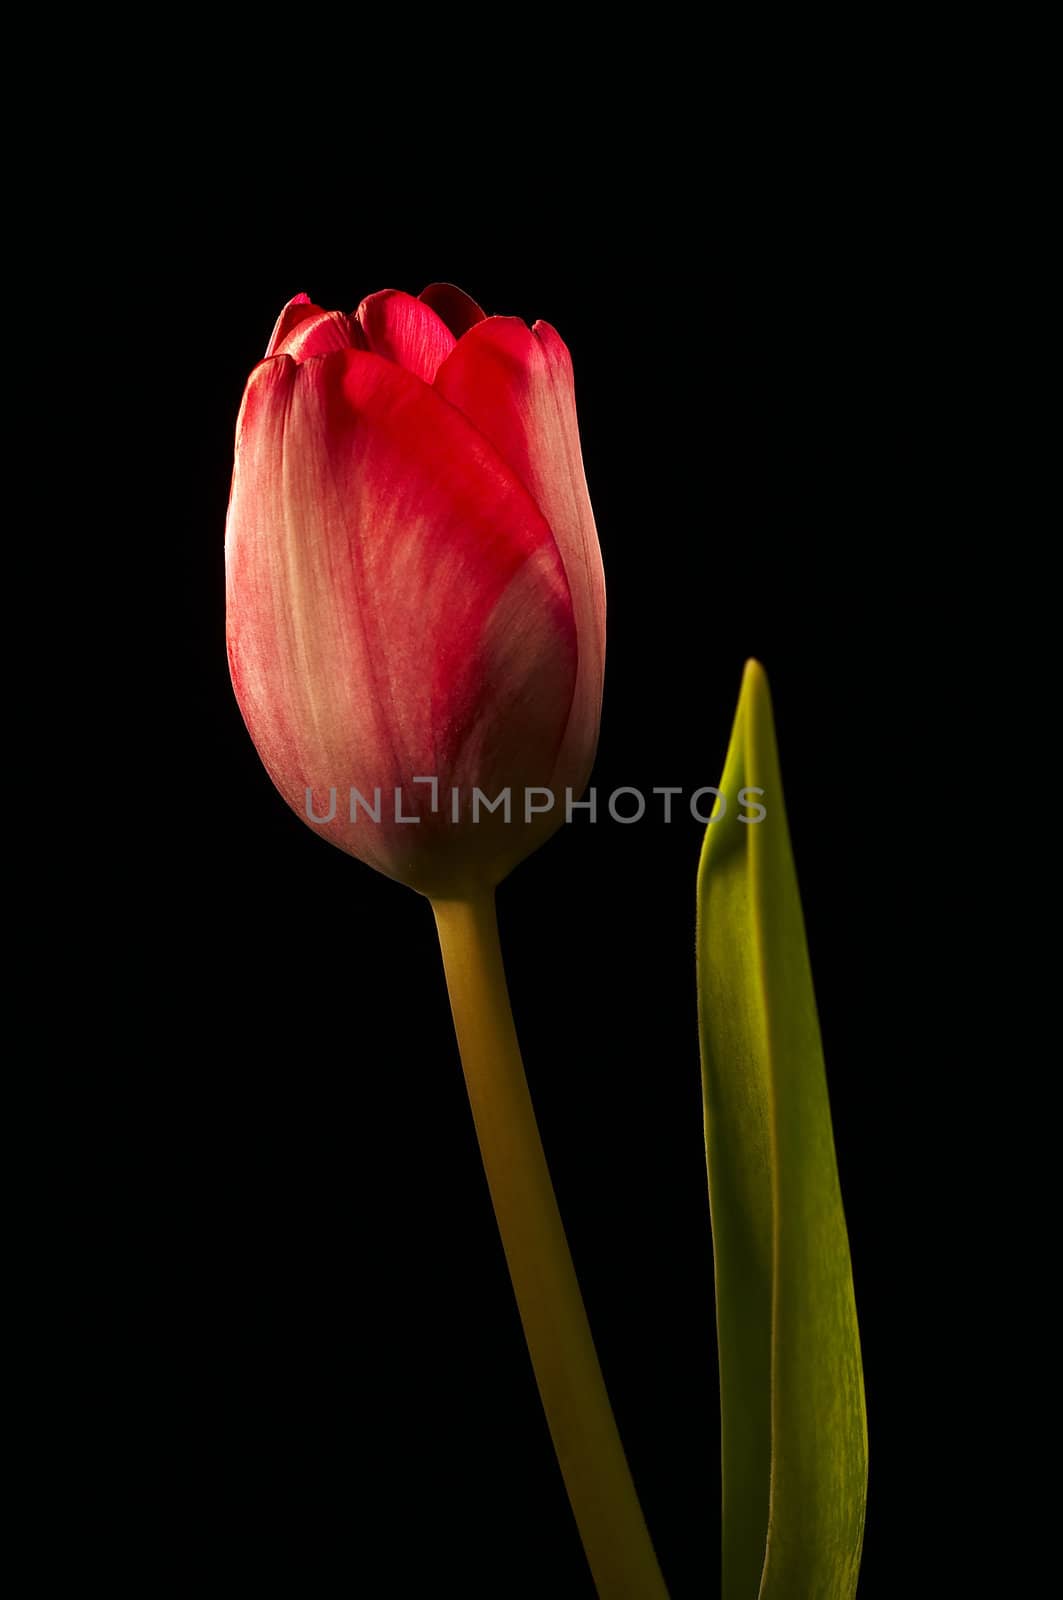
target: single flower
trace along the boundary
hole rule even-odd
[[[582,465],[569,352],[552,326],[487,316],[460,289],[437,283],[417,298],[390,289],[369,296],[351,316],[319,308],[300,294],[283,309],[263,360],[250,374],[240,413],[226,537],[228,655],[237,701],[266,769],[287,803],[322,836],[371,865],[435,898],[493,886],[564,820],[566,790],[576,799],[587,783],[598,737],[604,657],[605,596],[601,558]],[[475,802],[474,791],[493,802],[511,790],[510,813]]]

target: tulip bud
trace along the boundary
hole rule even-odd
[[[352,316],[323,310],[300,294],[283,309],[264,359],[248,379],[237,427],[235,463],[226,532],[227,638],[232,683],[248,730],[277,789],[299,816],[330,842],[423,893],[443,898],[493,886],[564,820],[566,789],[576,797],[586,785],[597,744],[604,658],[605,580],[581,459],[569,353],[550,325],[489,316],[453,286],[433,284],[419,299],[390,289],[368,297]],[[555,802],[546,810],[525,811],[525,791],[548,790]]]

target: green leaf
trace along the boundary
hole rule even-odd
[[[749,661],[745,671],[721,788],[727,811],[708,825],[698,879],[699,1004],[708,1173],[715,1260],[722,1419],[723,1600],[851,1600],[857,1585],[866,1499],[867,1439],[863,1379],[850,1257],[836,1162],[823,1057],[802,912],[786,819],[767,679],[758,662]],[[758,803],[766,809],[763,821],[745,821]],[[740,790],[763,790],[740,803]]]

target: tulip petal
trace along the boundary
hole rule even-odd
[[[366,348],[360,329],[343,313],[325,310],[309,301],[305,294],[300,294],[288,303],[281,312],[267,348],[266,358],[287,353],[299,362],[349,347]]]
[[[400,291],[383,290],[364,299],[354,316],[364,333],[368,349],[415,374],[428,383],[432,383],[440,364],[455,346],[455,337],[445,323],[427,303]]]
[[[466,332],[436,373],[435,389],[462,412],[492,444],[532,495],[553,530],[571,588],[579,643],[579,668],[569,727],[559,761],[558,781],[581,791],[588,779],[600,715],[605,645],[605,588],[600,549],[583,468],[575,404],[572,364],[567,348],[551,325],[538,321],[531,330],[517,317],[489,317]]]
[[[446,818],[430,815],[428,791],[410,791],[411,779],[424,775],[466,790],[549,783],[569,717],[576,674],[576,634],[568,583],[551,531],[529,495],[479,432],[414,375],[372,353],[349,350],[300,364],[283,355],[261,363],[250,378],[241,412],[226,541],[229,655],[236,697],[262,759],[285,799],[306,821],[305,792],[312,788],[323,808],[331,786],[341,794],[338,819],[317,831],[394,877],[439,891],[441,861],[460,845]],[[386,805],[381,825],[343,822],[349,786],[371,799],[374,786],[403,786],[405,811],[422,815],[422,824],[395,824]],[[531,847],[512,828],[498,830],[497,854],[481,868],[495,882]]]
[[[305,293],[299,293],[286,303],[278,318],[267,346],[266,355],[267,359],[277,353],[280,346],[291,331],[307,318],[314,316],[320,312],[321,308],[313,304]]]
[[[453,284],[438,282],[426,287],[418,298],[433,309],[458,340],[469,329],[484,319],[485,314],[478,304],[462,290]]]

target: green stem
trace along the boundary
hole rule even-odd
[[[601,1600],[668,1600],[666,1591],[630,1475],[600,1369],[538,1131],[512,1019],[499,944],[493,892],[465,901],[433,901],[458,1041],[481,1154],[537,1383],[571,1505]]]

